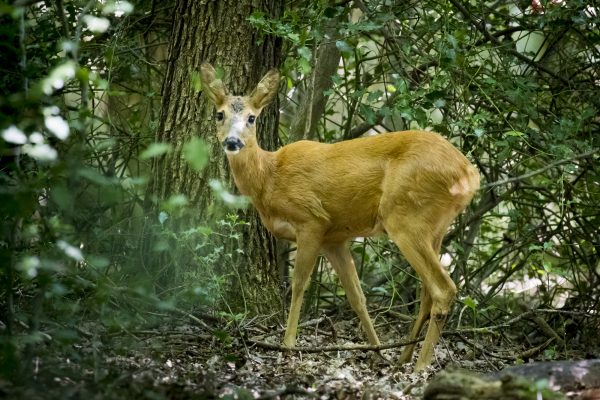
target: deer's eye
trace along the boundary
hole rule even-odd
[[[215,115],[215,119],[218,121],[223,121],[224,117],[224,113],[222,112],[217,112]]]
[[[248,122],[249,124],[253,124],[255,122],[256,118],[254,115],[249,115],[248,118]]]

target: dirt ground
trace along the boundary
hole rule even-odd
[[[394,347],[380,352],[347,349],[365,343],[354,320],[333,322],[325,316],[305,323],[297,344],[308,351],[286,353],[268,348],[268,344],[278,347],[282,329],[250,321],[224,327],[215,321],[194,317],[193,323],[184,318],[170,321],[150,329],[128,332],[94,333],[94,324],[81,329],[87,340],[58,352],[41,349],[33,364],[32,380],[18,384],[0,381],[0,397],[31,399],[303,399],[420,399],[428,382],[442,369],[461,368],[482,373],[498,371],[513,363],[509,358],[529,350],[518,348],[508,349],[494,346],[494,335],[480,335],[473,340],[454,334],[446,334],[437,347],[434,362],[427,371],[414,373],[411,365],[395,365],[402,347]],[[399,324],[392,329],[378,329],[383,343],[394,343],[402,338],[401,330],[407,331],[409,325]],[[540,356],[544,349],[540,346],[538,354],[531,354],[531,358]],[[326,345],[328,351],[317,351]]]

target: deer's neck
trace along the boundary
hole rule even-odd
[[[227,156],[235,182],[241,194],[251,197],[254,204],[259,201],[267,185],[269,184],[274,166],[274,161],[273,153],[264,150],[259,147],[256,141],[249,141],[243,149],[237,154]]]

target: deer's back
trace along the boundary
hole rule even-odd
[[[475,189],[473,179],[466,184],[465,177],[474,176],[472,165],[458,150],[442,137],[434,133],[418,131],[407,131],[368,137],[331,144],[306,141],[296,142],[282,148],[275,153],[275,166],[273,184],[268,193],[264,204],[292,218],[295,223],[302,223],[313,218],[328,222],[330,232],[335,236],[367,236],[381,231],[380,216],[382,199],[389,201],[425,203],[435,201],[451,203],[456,200],[456,195],[452,193],[452,188],[463,191],[466,205]]]

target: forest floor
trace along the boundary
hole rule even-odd
[[[412,365],[398,366],[394,364],[401,352],[402,348],[393,348],[381,352],[391,363],[371,351],[342,350],[355,344],[365,343],[358,331],[356,321],[340,321],[335,323],[326,317],[310,321],[300,331],[298,346],[312,348],[319,346],[340,347],[324,352],[283,352],[266,348],[262,343],[279,344],[280,329],[250,320],[223,328],[222,321],[190,316],[194,321],[187,319],[169,320],[151,329],[127,332],[101,333],[94,324],[81,328],[80,333],[86,340],[61,351],[40,350],[34,359],[32,380],[16,385],[0,380],[0,397],[26,399],[278,399],[420,399],[427,384],[442,368],[461,368],[482,373],[501,370],[510,361],[487,356],[495,350],[488,337],[477,338],[477,348],[487,348],[486,352],[474,351],[473,345],[454,335],[446,335],[437,347],[433,365],[424,372],[413,372]],[[402,334],[391,330],[380,337],[383,343],[398,341]],[[408,330],[408,324],[397,328]],[[513,355],[519,353],[516,348],[511,350]]]

